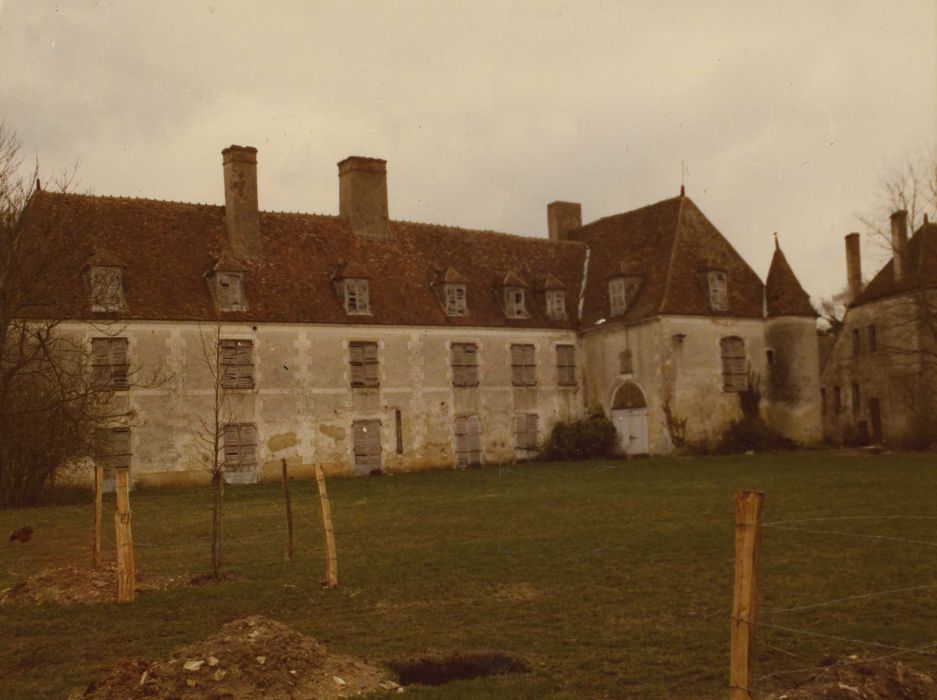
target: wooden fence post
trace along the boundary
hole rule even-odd
[[[92,559],[94,568],[98,568],[102,565],[101,546],[101,534],[103,510],[103,466],[95,462],[94,469],[95,495],[95,504],[92,545]]]
[[[287,529],[286,559],[291,561],[293,557],[293,519],[291,507],[291,500],[289,491],[287,462],[285,458],[281,458],[282,470],[283,492],[284,493]]]
[[[118,588],[117,597],[119,603],[132,602],[135,594],[135,570],[131,524],[131,516],[129,500],[129,468],[120,466],[116,471],[117,511],[115,515],[115,524],[117,549]]]
[[[731,624],[730,685],[730,700],[751,700],[751,654],[756,607],[758,563],[761,523],[764,493],[755,491],[739,491],[736,496],[736,511],[734,589]]]
[[[326,547],[326,576],[325,587],[330,588],[338,586],[337,565],[337,557],[332,520],[325,479],[321,465],[315,464],[316,479],[319,493]]]

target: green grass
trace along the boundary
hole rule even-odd
[[[786,613],[768,611],[870,592],[937,583],[937,517],[937,486],[934,457],[890,455],[860,458],[809,452],[760,456],[548,464],[375,478],[333,479],[329,484],[338,545],[340,588],[322,590],[322,541],[314,482],[292,482],[298,553],[292,563],[283,562],[282,496],[279,484],[229,488],[226,495],[227,567],[241,578],[215,586],[142,593],[132,605],[6,605],[0,608],[0,698],[64,697],[70,689],[101,677],[119,657],[162,658],[179,645],[210,635],[226,622],[252,613],[272,616],[340,651],[378,661],[433,650],[494,648],[523,655],[535,670],[531,674],[464,681],[439,688],[407,691],[419,698],[556,697],[710,698],[726,696],[733,551],[733,495],[741,487],[766,491],[765,522],[837,516],[918,516],[798,523],[796,527],[918,540],[928,544],[764,528],[761,564],[760,620],[781,626],[904,647],[937,642],[937,587]],[[193,576],[207,571],[210,490],[134,492],[132,502],[138,569],[145,573]],[[0,589],[44,568],[90,560],[90,494],[59,505],[0,513]],[[812,666],[826,653],[890,653],[886,649],[762,628],[757,632],[755,676]],[[31,543],[6,543],[6,533],[27,523],[37,530]],[[804,676],[780,674],[761,683],[761,689],[786,688]],[[901,657],[923,670],[937,671],[933,657]],[[113,559],[112,517],[107,516],[105,558]]]

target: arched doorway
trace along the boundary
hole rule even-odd
[[[611,404],[612,421],[618,431],[622,451],[629,456],[648,454],[648,436],[647,405],[644,393],[638,384],[631,382],[625,382],[616,389]]]

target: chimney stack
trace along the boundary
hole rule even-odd
[[[248,257],[256,257],[261,255],[261,248],[257,183],[257,148],[232,145],[222,151],[225,194],[225,221],[230,243],[237,254]]]
[[[860,246],[860,233],[849,233],[845,238],[848,288],[849,292],[850,302],[855,300],[860,294],[862,290],[862,280]]]
[[[365,157],[351,156],[338,163],[339,173],[339,214],[347,219],[354,234],[361,237],[382,239],[390,237],[389,224],[386,166],[386,160]]]
[[[898,210],[891,215],[891,232],[893,256],[893,265],[895,281],[899,282],[903,280],[906,274],[906,253],[908,237],[907,210]]]
[[[555,201],[547,205],[548,229],[550,241],[559,241],[568,240],[571,231],[581,228],[582,224],[581,203]]]

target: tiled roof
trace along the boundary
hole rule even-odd
[[[809,296],[800,284],[776,240],[776,247],[769,270],[766,282],[766,304],[768,317],[789,316],[805,316],[816,317],[817,313],[810,301]]]
[[[937,287],[937,223],[924,223],[907,243],[906,253],[908,273],[901,282],[895,280],[893,259],[888,262],[875,276],[851,305],[853,307],[922,287]]]
[[[575,240],[586,242],[591,249],[584,304],[583,327],[591,326],[601,319],[609,319],[608,278],[621,274],[639,276],[643,280],[637,298],[620,318],[626,321],[638,321],[660,314],[695,315],[714,315],[763,318],[764,285],[756,274],[689,198],[681,196],[656,203],[627,213],[611,216],[586,225],[572,234]],[[710,306],[704,272],[717,269],[726,272],[728,283],[728,311],[715,313]]]
[[[223,320],[333,323],[362,325],[375,324],[575,328],[578,319],[551,320],[534,297],[528,301],[529,319],[506,319],[497,289],[509,271],[525,280],[552,273],[569,290],[578,290],[585,249],[582,244],[391,220],[389,240],[366,240],[353,235],[346,221],[338,216],[260,212],[264,257],[243,261],[244,285],[249,311],[222,313]],[[57,211],[55,233],[64,242],[81,239],[88,248],[84,264],[96,250],[105,250],[125,263],[123,278],[128,311],[118,318],[161,320],[212,320],[218,317],[205,275],[228,250],[223,206],[42,192],[35,195],[34,208]],[[333,275],[342,263],[344,270],[365,270],[369,281],[371,315],[347,315],[336,294]],[[449,318],[432,287],[439,271],[454,266],[467,281],[468,315]],[[85,311],[68,310],[75,301],[88,299],[88,288],[80,269],[61,273],[62,318],[93,317],[86,304],[75,305]]]

